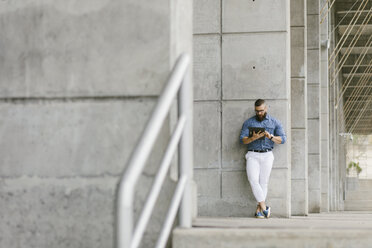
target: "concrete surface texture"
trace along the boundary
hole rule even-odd
[[[212,247],[271,247],[275,248],[294,247],[318,247],[323,248],[333,247],[337,248],[356,247],[369,247],[372,240],[371,236],[372,224],[372,212],[357,212],[347,211],[345,212],[337,212],[317,214],[311,214],[307,217],[293,217],[286,219],[272,218],[263,220],[251,218],[199,218],[194,221],[194,228],[190,229],[175,229],[173,239],[173,248],[203,247],[207,248]]]
[[[288,140],[285,145],[275,146],[274,153],[275,157],[274,168],[272,172],[268,196],[269,203],[275,206],[277,216],[290,216],[290,150],[291,145],[290,118],[290,50],[289,1],[283,0],[269,2],[261,1],[232,1],[203,0],[194,2],[194,80],[195,110],[194,128],[195,149],[194,170],[198,191],[198,212],[200,216],[250,216],[256,204],[246,177],[244,155],[247,148],[239,143],[239,135],[242,124],[245,120],[254,115],[254,101],[259,98],[268,99],[269,113],[281,121],[288,136]]]
[[[342,205],[343,197],[344,196],[340,195],[339,185],[344,183],[342,175],[342,170],[346,167],[342,166],[339,166],[339,156],[344,156],[340,149],[343,138],[339,136],[339,133],[343,132],[342,128],[343,124],[343,121],[340,114],[340,106],[336,109],[333,107],[329,107],[329,129],[330,133],[329,148],[329,175],[330,173],[329,182],[329,207],[331,211],[338,210],[343,210]],[[336,101],[340,83],[340,77],[334,78],[334,75],[330,75],[330,79],[335,80],[335,83],[329,85],[329,106],[336,106]],[[333,50],[336,45],[336,33],[332,31],[330,39],[330,49]],[[336,26],[335,25],[335,18],[330,18],[329,21],[332,27]],[[336,70],[335,69],[335,64],[334,63],[330,69],[332,71]]]
[[[321,42],[330,39],[330,49],[335,46],[335,33],[328,37],[329,25],[332,25],[333,18],[326,18],[320,26],[320,11],[326,1],[275,1],[270,4],[260,1],[204,1],[194,2],[194,51],[194,86],[196,115],[194,120],[196,141],[195,158],[195,176],[198,188],[199,216],[247,216],[256,205],[245,177],[245,147],[239,144],[237,138],[243,121],[254,114],[251,106],[258,97],[269,99],[269,113],[279,116],[291,138],[291,143],[284,146],[276,146],[274,150],[276,160],[271,178],[272,186],[283,185],[281,189],[269,190],[269,202],[278,205],[275,214],[286,217],[289,210],[294,215],[305,215],[309,212],[316,212],[342,209],[345,176],[343,144],[344,140],[338,136],[342,129],[343,121],[339,109],[334,109],[332,104],[342,82],[336,78],[334,85],[329,86],[327,65],[328,55],[328,47]],[[203,16],[201,9],[209,9]],[[276,8],[288,11],[272,11]],[[280,175],[288,178],[274,178]],[[290,80],[287,73],[290,69]]]
[[[342,86],[343,76],[328,75],[327,65],[328,51],[321,42],[330,38],[330,50],[336,46],[338,34],[328,32],[336,23],[333,13],[321,26],[319,12],[327,0],[284,0],[256,1],[237,0],[153,1],[86,0],[40,1],[0,1],[1,48],[0,53],[0,132],[0,247],[31,248],[58,247],[115,247],[115,197],[118,181],[145,125],[177,57],[184,52],[192,55],[193,71],[187,72],[194,82],[194,177],[197,187],[197,215],[207,217],[252,217],[256,205],[245,171],[245,146],[239,143],[240,130],[244,121],[254,115],[254,101],[259,98],[267,99],[268,112],[282,123],[287,136],[287,143],[274,148],[275,161],[271,175],[267,203],[273,207],[273,217],[283,217],[288,219],[259,220],[248,218],[197,218],[191,230],[176,229],[173,241],[174,247],[212,247],[225,246],[234,247],[259,246],[264,238],[270,247],[369,247],[370,241],[372,212],[361,214],[354,213],[310,214],[310,218],[290,216],[355,208],[372,204],[363,195],[371,196],[370,190],[349,189],[344,203],[346,179],[346,140],[338,134],[345,132],[343,102],[334,109]],[[135,212],[136,220],[142,208],[177,117],[175,104],[164,124],[149,162],[137,185]],[[153,247],[175,187],[177,170],[174,163],[146,232],[141,247]]]
[[[3,34],[0,39],[2,44],[8,48],[3,53],[4,57],[0,79],[1,94],[3,97],[56,96],[64,97],[69,96],[130,95],[157,95],[162,88],[162,84],[156,84],[152,82],[164,82],[169,70],[170,29],[165,27],[169,26],[170,19],[169,15],[170,7],[167,1],[162,0],[156,5],[149,7],[142,1],[83,1],[71,1],[67,4],[60,2],[43,1],[38,2],[30,1],[26,2],[20,1],[5,2],[1,3],[1,14]],[[137,25],[132,25],[135,19]]]
[[[291,132],[292,136],[291,159],[291,215],[308,215],[308,152],[307,107],[307,13],[306,9],[307,1],[301,1],[293,0],[290,2],[291,14],[291,117]]]
[[[320,83],[321,87],[320,91],[321,107],[320,115],[321,129],[320,133],[321,145],[321,211],[324,212],[329,211],[329,87],[328,58],[329,50],[327,45],[326,45],[329,41],[329,24],[328,16],[326,17],[322,17],[323,22],[320,26],[320,44],[321,42],[320,51],[321,55],[320,60],[320,69],[321,79]],[[326,4],[327,0],[321,0],[319,5],[323,6]]]
[[[345,193],[345,210],[356,211],[372,211],[372,179],[364,179],[350,178],[346,178],[349,179],[355,179],[357,180],[352,180],[356,182],[356,187],[348,187]]]
[[[320,0],[314,1],[307,1],[307,77],[307,94],[308,126],[308,188],[309,195],[308,204],[309,204],[308,211],[311,213],[320,213],[321,197],[321,162],[320,135],[321,121],[320,108],[321,104],[320,99],[320,30],[319,26],[320,20],[319,14],[320,10]]]
[[[0,159],[0,233],[0,247],[115,247],[116,204],[115,199],[117,184],[129,157],[146,123],[174,62],[181,52],[192,54],[192,2],[173,1],[172,5],[163,0],[154,2],[136,1],[71,1],[66,2],[56,1],[4,1],[0,3],[1,50],[0,101],[1,124]],[[171,130],[169,117],[166,119],[147,167],[138,184],[135,205],[137,218],[152,182]],[[168,177],[143,242],[142,247],[152,247],[157,237],[176,184]]]

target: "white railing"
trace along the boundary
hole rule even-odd
[[[192,133],[193,90],[191,80],[187,72],[190,62],[190,58],[186,55],[181,55],[177,61],[171,73],[167,83],[161,94],[149,121],[146,126],[138,143],[133,152],[119,185],[117,208],[118,219],[117,226],[117,248],[135,248],[139,246],[164,180],[167,174],[173,156],[179,143],[179,177],[177,187],[175,192],[159,238],[155,247],[159,248],[165,246],[169,236],[178,209],[180,210],[179,221],[180,226],[187,228],[191,227],[192,216],[191,211],[192,207],[192,196],[190,183],[192,179],[193,169]],[[174,98],[178,94],[178,122],[166,150],[149,195],[135,228],[133,219],[134,211],[133,207],[134,199],[135,186],[142,172],[162,126],[168,114]]]

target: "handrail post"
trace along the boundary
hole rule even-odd
[[[134,224],[133,219],[133,206],[134,202],[133,195],[133,188],[130,182],[126,182],[122,181],[119,185],[120,190],[118,191],[123,193],[119,195],[117,208],[122,211],[118,211],[118,215],[117,226],[118,231],[116,239],[117,239],[117,248],[130,248],[132,239],[133,227]]]
[[[161,94],[149,121],[145,127],[144,131],[129,160],[128,165],[119,183],[117,209],[118,216],[117,223],[117,229],[116,246],[119,248],[126,248],[137,247],[139,238],[138,234],[143,227],[141,225],[134,227],[133,208],[134,210],[134,192],[135,186],[145,166],[156,139],[165,120],[174,98],[178,92],[178,96],[179,118],[183,125],[183,131],[180,139],[180,131],[178,132],[179,148],[180,181],[182,185],[177,196],[175,201],[180,208],[180,214],[181,218],[180,222],[182,227],[191,227],[192,211],[192,190],[191,185],[193,170],[192,162],[193,164],[192,137],[193,133],[192,124],[193,90],[190,76],[187,69],[190,68],[190,59],[188,55],[184,54],[179,57]],[[182,197],[182,203],[179,205],[181,197],[181,193],[185,187],[185,191]],[[176,213],[172,209],[171,217],[173,221]],[[145,220],[140,217],[140,221]]]
[[[187,175],[187,180],[186,185],[180,206],[180,212],[179,217],[180,227],[191,228],[192,224],[192,191],[193,169],[193,89],[190,70],[185,75],[184,79],[179,92],[178,101],[178,112],[179,116],[185,114],[187,120],[186,121],[183,134],[180,141],[179,148],[179,179],[183,175]]]

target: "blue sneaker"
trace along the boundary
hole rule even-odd
[[[266,205],[266,210],[263,210],[263,215],[267,218],[269,218],[271,214],[271,207],[267,206]]]
[[[259,213],[255,213],[255,217],[257,218],[261,218],[261,219],[265,218],[262,212],[257,212]]]

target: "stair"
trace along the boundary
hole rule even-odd
[[[333,213],[311,214],[307,217],[292,217],[288,219],[273,218],[269,219],[241,218],[197,218],[193,224],[193,228],[187,229],[178,228],[173,231],[173,248],[216,248],[223,247],[234,248],[257,247],[283,248],[294,247],[302,248],[315,247],[319,248],[338,247],[351,247],[355,248],[364,247],[371,247],[372,241],[372,212],[331,212]]]
[[[359,179],[359,185],[360,189],[368,190],[372,190],[372,179]]]
[[[344,209],[348,211],[367,211],[372,210],[372,200],[356,200],[350,201],[352,200],[346,200],[344,204]]]
[[[351,201],[368,200],[372,200],[372,190],[369,191],[365,190],[360,190],[356,191],[347,191],[346,194],[346,201]]]
[[[346,191],[345,196],[344,208],[345,210],[354,211],[372,211],[372,180],[368,179],[359,179],[358,182],[357,187],[353,188],[352,188]]]

